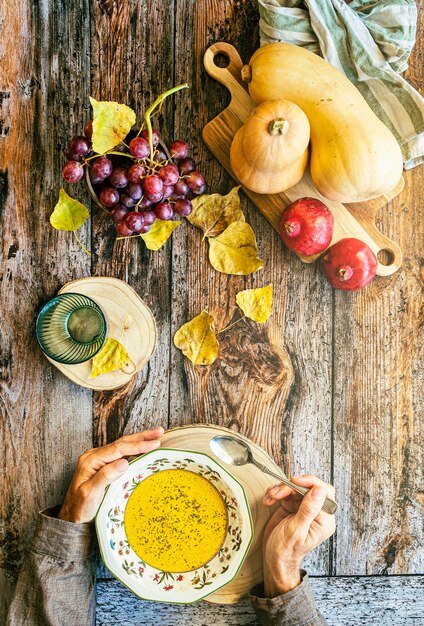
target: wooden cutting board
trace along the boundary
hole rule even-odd
[[[91,360],[75,365],[68,365],[54,361],[45,355],[50,362],[74,383],[90,389],[101,391],[117,389],[128,383],[137,372],[141,371],[155,351],[157,334],[155,321],[151,311],[134,290],[125,282],[115,278],[105,277],[89,277],[70,282],[64,285],[58,293],[81,293],[93,299],[103,311],[107,322],[107,336],[119,340],[126,348],[133,365],[132,371],[126,372],[119,370],[106,373],[94,378],[89,378],[92,365]]]
[[[269,469],[277,473],[281,471],[265,450],[239,433],[223,427],[212,425],[191,425],[183,427],[178,427],[167,431],[162,438],[162,446],[205,453],[210,455],[237,479],[244,487],[250,506],[254,528],[254,534],[253,541],[242,567],[234,580],[224,587],[208,597],[206,601],[221,604],[233,604],[238,602],[249,593],[252,588],[263,580],[262,554],[262,541],[264,529],[269,519],[278,506],[266,507],[262,502],[266,489],[279,482],[252,465],[247,465],[240,467],[228,466],[218,459],[212,452],[209,445],[210,439],[217,435],[233,434],[243,440],[251,446],[255,458]]]
[[[351,205],[361,216],[360,224],[345,205],[326,199],[315,189],[308,171],[301,181],[293,187],[280,194],[266,195],[258,194],[243,187],[244,191],[277,231],[281,214],[285,206],[296,199],[306,196],[318,198],[328,206],[335,218],[335,225],[332,243],[346,237],[354,237],[363,241],[377,254],[381,251],[386,251],[379,259],[377,274],[381,276],[387,276],[396,272],[402,264],[402,251],[396,243],[378,231],[375,224],[375,216],[377,211],[400,193],[404,186],[403,178],[391,192],[369,202]],[[232,177],[238,182],[230,166],[230,146],[235,133],[243,124],[255,105],[250,97],[240,74],[243,63],[236,49],[228,43],[220,42],[209,47],[204,56],[204,65],[209,75],[228,88],[231,95],[231,101],[228,107],[203,128],[203,138],[207,146]],[[217,56],[226,58],[229,64],[225,67],[220,67],[214,62]],[[310,263],[320,255],[313,257],[300,257],[304,261]],[[384,256],[385,264],[381,263]]]

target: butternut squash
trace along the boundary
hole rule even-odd
[[[402,175],[403,164],[401,150],[394,136],[373,112],[361,94],[345,75],[317,55],[303,48],[288,43],[275,43],[265,45],[255,52],[250,61],[242,70],[242,79],[247,81],[250,94],[255,103],[284,98],[296,103],[307,114],[311,129],[311,175],[317,189],[326,197],[341,202],[356,202],[369,200],[390,191],[399,181]]]
[[[239,129],[233,140],[230,151],[230,160],[231,166],[238,180],[247,188],[258,193],[279,193],[296,184],[302,177],[308,162],[308,147],[310,135],[310,128],[308,119],[303,111],[296,105],[286,100],[274,100],[260,104],[255,108],[246,121],[243,127]]]

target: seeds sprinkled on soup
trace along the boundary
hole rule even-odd
[[[173,572],[184,572],[199,568],[212,559],[224,541],[227,525],[227,511],[222,498],[216,488],[205,478],[190,471],[177,469],[160,471],[143,480],[135,489],[129,499],[125,511],[124,526],[128,541],[137,555],[149,565],[162,571]]]

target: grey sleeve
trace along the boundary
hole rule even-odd
[[[76,524],[61,520],[54,516],[55,510],[41,512],[35,534],[25,556],[7,617],[6,626],[95,626],[95,570],[93,561],[94,531],[92,524]]]
[[[302,581],[300,585],[288,592],[272,598],[264,598],[263,593],[262,586],[255,587],[251,592],[250,597],[259,621],[262,626],[328,626],[327,622],[317,609],[314,600],[306,572],[302,571]]]

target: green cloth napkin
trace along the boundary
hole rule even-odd
[[[417,18],[417,10],[414,0],[354,0],[348,4],[343,0],[259,0],[261,45],[281,41],[302,46],[322,56],[346,75],[356,86],[375,113],[394,134],[402,150],[405,170],[424,162],[424,99],[399,73],[406,69],[409,56],[415,42]]]

